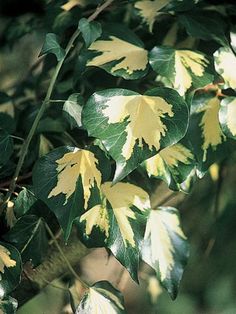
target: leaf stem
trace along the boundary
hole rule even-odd
[[[52,93],[54,89],[57,78],[64,62],[71,49],[73,48],[75,40],[76,40],[80,33],[80,29],[77,29],[72,36],[69,41],[65,49],[65,54],[63,58],[58,62],[53,75],[50,82],[45,98],[40,108],[31,128],[26,139],[23,144],[21,148],[20,155],[17,166],[9,187],[9,190],[3,202],[0,207],[0,216],[4,209],[6,203],[10,200],[11,196],[15,189],[17,180],[27,154],[29,146],[34,135],[38,125],[46,109],[51,97]],[[115,0],[107,0],[101,5],[97,7],[93,14],[88,17],[88,22],[94,20],[101,12],[111,4]]]

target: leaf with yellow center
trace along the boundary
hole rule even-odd
[[[149,27],[149,31],[152,32],[154,22],[157,17],[157,16],[161,14],[160,10],[165,7],[169,2],[170,4],[170,0],[155,0],[153,1],[147,0],[143,1],[140,1],[136,2],[134,6],[139,10],[139,13],[145,23],[147,23]]]
[[[161,283],[166,288],[173,298],[176,298],[178,286],[182,276],[183,270],[187,260],[188,254],[188,247],[186,238],[181,228],[177,210],[170,207],[161,207],[157,210],[153,210],[151,211],[147,222],[143,245],[141,251],[143,260],[152,267],[154,268]]]
[[[124,78],[131,79],[133,74],[135,74],[138,70],[143,72],[146,70],[148,63],[148,52],[143,48],[139,46],[129,42],[123,40],[117,37],[113,36],[109,36],[109,39],[105,40],[98,40],[93,43],[88,49],[95,52],[100,54],[94,57],[87,62],[87,66],[92,66],[101,67],[105,66],[105,70],[114,75],[122,75],[120,70],[124,71]],[[109,67],[108,63],[112,63],[110,67]]]
[[[60,159],[56,160],[57,166],[58,177],[57,184],[51,191],[48,196],[48,198],[59,195],[61,193],[65,195],[65,200],[64,204],[66,204],[68,200],[75,191],[76,187],[76,183],[80,175],[81,177],[84,193],[84,205],[85,209],[87,208],[89,199],[91,194],[91,188],[95,186],[95,182],[99,188],[101,181],[101,174],[97,167],[98,161],[92,152],[85,150],[78,150],[66,154]]]
[[[143,147],[143,141],[147,144],[150,150],[154,148],[158,151],[160,148],[160,140],[162,136],[165,136],[167,129],[166,125],[162,122],[161,118],[165,116],[173,117],[172,105],[167,103],[163,98],[152,96],[142,96],[140,95],[136,96],[115,96],[106,102],[106,107],[103,111],[104,116],[108,118],[108,123],[122,123],[127,117],[129,122],[125,130],[127,134],[126,142],[122,149],[122,154],[127,161],[131,157],[136,141],[138,141],[138,146]],[[145,125],[144,121],[149,121]]]
[[[214,53],[215,65],[216,70],[223,78],[225,82],[225,86],[226,88],[230,87],[234,89],[236,89],[236,75],[235,71],[236,65],[236,58],[230,48],[224,47],[218,50]]]
[[[150,53],[150,63],[154,70],[160,75],[168,79],[172,83],[174,88],[178,91],[181,96],[184,96],[186,92],[191,88],[199,88],[211,83],[213,80],[213,75],[208,71],[208,67],[210,63],[206,56],[200,53],[189,50],[178,50],[168,47],[154,47]]]
[[[10,255],[10,251],[6,248],[4,246],[0,245],[0,272],[3,273],[4,273],[4,268],[6,267],[8,268],[17,266],[16,265],[16,261],[12,259],[11,259]]]
[[[220,123],[224,133],[225,134],[229,137],[233,138],[234,140],[236,137],[236,98],[234,97],[225,97],[221,102],[220,107],[221,105],[219,117],[220,119]]]
[[[203,144],[202,143],[203,157],[203,163],[205,160],[206,162],[208,149],[211,148],[212,150],[216,150],[217,146],[223,143],[226,139],[220,127],[219,118],[220,101],[217,97],[213,97],[215,98],[210,99],[206,104],[199,112],[202,112],[202,117],[200,122],[200,126],[202,130]]]
[[[132,91],[121,89],[111,89],[98,92],[92,95],[83,109],[82,116],[82,124],[91,136],[100,139],[111,156],[116,162],[116,170],[114,182],[118,182],[145,160],[154,155],[161,149],[167,146],[174,144],[184,136],[188,122],[188,109],[186,104],[176,91],[168,88],[156,88],[143,95],[138,94]]]

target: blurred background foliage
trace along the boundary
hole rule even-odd
[[[214,164],[207,175],[201,180],[197,181],[189,195],[183,194],[177,202],[182,218],[183,228],[190,241],[191,252],[190,259],[184,274],[179,294],[176,300],[172,301],[165,291],[160,288],[152,275],[151,271],[146,265],[142,266],[140,287],[131,281],[126,273],[122,275],[122,282],[118,282],[119,286],[125,297],[128,313],[133,314],[145,313],[152,314],[236,314],[236,195],[235,191],[236,183],[236,154],[233,154],[218,165]],[[45,33],[52,31],[58,34],[63,42],[67,40],[76,20],[80,19],[80,11],[78,7],[68,12],[62,11],[60,7],[64,4],[63,0],[56,1],[30,0],[19,1],[15,0],[1,0],[0,5],[0,92],[10,93],[14,89],[15,93],[22,96],[21,104],[22,108],[18,115],[18,120],[25,112],[25,108],[32,107],[27,112],[27,117],[23,125],[18,126],[19,130],[23,137],[28,131],[27,120],[31,121],[48,81],[48,76],[41,77],[42,63],[38,56],[44,40]],[[61,308],[64,308],[63,313],[71,313],[71,308],[65,305],[69,302],[69,295],[63,290],[66,286],[65,281],[57,281],[43,291],[19,310],[18,314],[53,314],[61,313]],[[95,277],[100,280],[107,278],[114,281],[120,280],[121,273],[113,275],[116,263],[112,257],[108,257],[105,250],[97,249],[83,259],[78,267],[81,275],[88,281]],[[57,96],[65,98],[72,85],[82,90],[83,86],[79,80],[79,71],[70,77],[72,64],[68,63],[63,70],[64,79],[58,83]],[[100,70],[96,70],[96,75],[90,80],[88,72],[86,84],[94,82],[99,86],[99,80],[108,88],[116,80]],[[48,68],[48,74],[55,63],[54,57],[47,56],[44,67]],[[235,1],[208,1],[213,5],[235,4]],[[163,185],[156,190],[157,198],[163,190],[167,192],[167,187]],[[52,122],[47,123],[42,121],[41,128],[53,128]],[[55,130],[63,131],[63,124],[55,122]],[[57,131],[47,136],[51,140],[57,141]],[[168,201],[166,205],[176,203],[179,194]],[[167,27],[165,23],[159,25],[160,29]],[[212,50],[211,41],[206,49]],[[152,41],[147,33],[147,43]],[[81,294],[81,288],[77,287],[77,293]],[[9,164],[8,173],[13,173]],[[50,9],[45,10],[46,2]],[[121,3],[120,12],[125,3]],[[34,160],[27,160],[30,165]],[[128,87],[132,88],[132,80]],[[145,89],[143,85],[140,89]]]

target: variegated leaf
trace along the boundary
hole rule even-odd
[[[128,183],[120,182],[113,186],[111,182],[106,182],[101,185],[101,198],[100,203],[94,203],[80,218],[78,222],[78,231],[86,245],[93,246],[97,243],[97,246],[104,246],[109,248],[117,259],[123,264],[130,273],[133,279],[138,281],[137,270],[138,272],[139,258],[139,249],[144,233],[144,223],[147,212],[150,208],[150,202],[148,194],[142,189],[132,184]]]
[[[236,65],[236,59],[235,55],[230,48],[226,47],[223,47],[218,50],[214,53],[215,65],[216,71],[223,77],[225,84],[225,88],[231,88],[236,89],[236,75],[235,71]]]
[[[171,189],[176,190],[181,189],[180,183],[184,182],[184,181],[188,176],[192,170],[195,166],[195,158],[192,151],[184,144],[186,143],[179,142],[160,151],[160,153],[150,158],[143,163],[145,167],[149,176],[151,176],[162,179],[168,184]]]
[[[90,135],[101,140],[109,153],[116,162],[116,170],[114,182],[121,180],[139,165],[143,161],[156,154],[159,150],[180,140],[185,134],[188,122],[188,109],[186,104],[180,96],[173,90],[166,88],[156,88],[143,95],[137,93],[132,91],[121,89],[111,89],[98,92],[92,95],[85,106],[82,113],[82,123]]]
[[[101,281],[96,283],[91,287],[89,289],[82,299],[79,306],[76,311],[76,314],[96,314],[94,313],[101,314],[125,314],[126,312],[124,306],[124,302],[123,297],[120,292],[113,287],[109,282],[105,281]]]
[[[204,86],[208,84],[212,83],[214,77],[211,70],[209,66],[210,62],[206,56],[202,53],[196,52],[189,50],[178,50],[168,47],[154,47],[151,51],[149,57],[150,63],[153,69],[160,75],[168,79],[174,88],[178,91],[180,95],[184,96],[186,92],[190,89],[196,89]]]
[[[128,29],[119,26],[119,28],[110,26],[109,28],[109,32],[104,31],[101,37],[90,45],[87,52],[85,56],[88,60],[86,66],[92,66],[99,67],[105,70],[109,73],[115,76],[120,76],[128,80],[135,79],[139,78],[143,76],[147,73],[148,65],[148,52],[144,48],[143,43],[137,38],[135,34]]]
[[[187,138],[191,141],[197,161],[197,167],[199,171],[204,172],[208,169],[211,164],[220,159],[227,154],[228,145],[226,139],[226,137],[223,133],[221,128],[219,119],[220,101],[218,97],[213,95],[210,93],[204,93],[202,94],[198,94],[194,96],[191,108],[192,112],[190,120],[190,124],[187,135]]]
[[[188,244],[185,236],[180,226],[178,212],[175,208],[169,207],[161,207],[156,210],[151,210],[148,219],[143,244],[141,249],[142,259],[156,271],[157,276],[161,283],[168,291],[173,299],[177,296],[178,288],[189,254]]]
[[[220,120],[220,123],[223,131],[227,136],[231,138],[236,139],[236,98],[234,97],[227,97],[221,101],[220,108],[219,116]]]
[[[43,200],[55,214],[64,231],[66,240],[69,236],[74,219],[80,215],[83,210],[88,208],[90,198],[98,193],[102,180],[102,175],[100,171],[100,163],[104,164],[104,170],[107,171],[106,163],[102,153],[97,149],[95,150],[97,155],[92,151],[86,150],[80,150],[76,148],[68,147],[62,147],[56,149],[39,159],[33,171],[33,178],[35,193],[38,198]]]

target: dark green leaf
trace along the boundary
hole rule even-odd
[[[13,152],[13,141],[10,135],[4,130],[0,129],[0,165],[4,165],[9,159]]]
[[[31,190],[24,187],[22,189],[18,195],[14,203],[14,211],[15,213],[18,217],[23,215],[28,212],[33,205],[34,205],[37,200],[35,196]]]
[[[100,23],[94,21],[90,22],[85,18],[82,18],[79,22],[79,28],[81,32],[87,48],[88,47],[94,42],[94,41],[100,37],[102,33],[102,29]]]
[[[63,59],[63,58],[65,55],[65,51],[60,45],[58,42],[58,40],[57,36],[53,33],[48,33],[47,35],[46,33],[46,38],[39,56],[50,53],[54,54],[56,57],[58,62]]]

